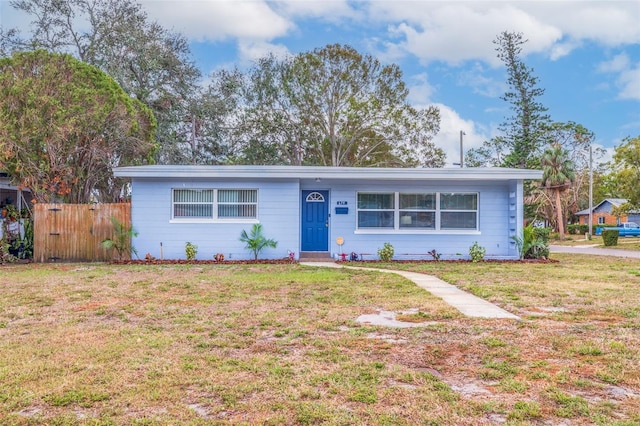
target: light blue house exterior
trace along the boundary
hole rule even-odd
[[[239,240],[241,230],[249,230],[255,222],[262,224],[264,235],[277,241],[277,248],[263,250],[260,258],[271,259],[285,258],[292,251],[297,258],[313,254],[339,259],[341,253],[355,253],[364,259],[377,259],[377,251],[387,241],[395,247],[395,259],[429,259],[428,251],[436,250],[445,259],[469,259],[469,247],[476,242],[486,248],[486,258],[517,259],[519,254],[512,238],[521,234],[523,223],[523,180],[541,178],[542,171],[498,168],[422,168],[410,169],[283,166],[174,166],[151,165],[114,168],[114,176],[130,178],[132,185],[132,223],[138,234],[133,243],[139,253],[167,259],[184,259],[186,241],[198,246],[197,259],[210,260],[217,253],[222,253],[227,260],[251,259],[252,255]]]

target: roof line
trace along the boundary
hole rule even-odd
[[[147,165],[143,166],[131,166],[114,168],[115,177],[148,178],[247,178],[302,179],[343,179],[347,178],[400,180],[405,179],[490,179],[498,180],[511,179],[540,179],[543,171],[524,169],[490,168],[393,168],[304,166],[232,166],[228,165],[216,166],[181,165]]]

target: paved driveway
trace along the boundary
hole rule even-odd
[[[640,251],[598,248],[589,246],[568,246],[550,245],[549,247],[551,253],[574,253],[607,256],[634,258],[640,259]]]

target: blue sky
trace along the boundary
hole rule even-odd
[[[523,59],[534,71],[546,93],[541,100],[555,121],[575,121],[595,132],[597,144],[611,151],[625,136],[640,136],[640,1],[467,1],[389,0],[360,1],[332,0],[248,1],[234,0],[142,0],[142,4],[150,17],[188,37],[191,43],[194,60],[205,75],[218,68],[250,65],[252,60],[272,52],[278,55],[294,54],[334,43],[349,44],[362,53],[370,54],[385,62],[398,64],[411,91],[410,102],[418,107],[434,104],[440,108],[442,117],[441,130],[434,142],[446,151],[449,164],[459,159],[459,131],[465,131],[465,149],[478,146],[496,134],[496,128],[510,112],[509,105],[499,99],[506,89],[505,69],[497,59],[492,41],[502,30],[522,32],[529,41],[526,45]],[[12,12],[7,0],[0,0],[0,24],[4,27],[25,26],[28,21]]]

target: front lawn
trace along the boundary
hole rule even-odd
[[[619,237],[617,246],[605,247],[601,236],[593,236],[591,240],[586,240],[584,236],[572,235],[567,235],[565,240],[554,240],[550,241],[550,244],[568,246],[590,246],[598,248],[616,249],[640,251],[640,237]]]
[[[569,255],[554,255],[561,263],[549,264],[452,263],[440,262],[390,265],[436,275],[522,316],[522,321],[469,319],[398,275],[287,265],[141,265],[118,266],[97,264],[15,265],[0,267],[0,416],[3,424],[404,424],[470,425],[499,423],[636,424],[640,421],[640,269],[637,261]],[[425,327],[394,329],[364,325],[355,321],[358,316],[383,311],[409,311],[410,321],[426,321]]]

